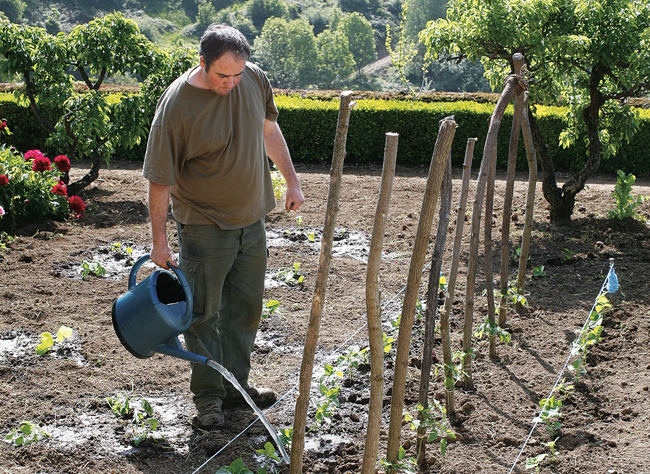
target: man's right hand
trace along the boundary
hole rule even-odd
[[[167,263],[171,264],[173,267],[178,268],[178,264],[174,258],[174,254],[168,244],[165,241],[164,245],[160,244],[158,245],[154,244],[150,254],[150,259],[157,265],[163,268],[168,270],[170,269]]]

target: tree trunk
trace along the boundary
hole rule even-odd
[[[584,189],[586,182],[598,169],[601,157],[601,143],[598,135],[599,115],[600,108],[604,102],[602,95],[597,88],[606,71],[595,69],[590,76],[590,103],[583,111],[583,118],[587,127],[589,146],[589,156],[583,168],[572,176],[560,189],[557,184],[553,162],[548,148],[533,114],[529,111],[529,116],[534,146],[540,159],[543,176],[542,187],[544,196],[550,207],[550,219],[552,223],[565,224],[569,223],[574,208],[576,195]]]
[[[87,174],[80,179],[68,185],[67,190],[69,196],[77,195],[78,193],[97,179],[99,175],[99,170],[101,169],[102,165],[103,158],[98,152],[94,152],[93,154],[91,167]]]
[[[473,159],[473,152],[477,138],[469,138],[467,143],[462,178],[461,192],[457,211],[456,230],[451,260],[451,265],[444,310],[441,312],[440,323],[440,329],[443,353],[447,416],[452,420],[455,418],[454,385],[455,381],[452,368],[452,356],[451,341],[449,325],[449,317],[453,303],[458,269],[467,200],[471,175],[471,166]]]
[[[438,309],[438,302],[439,283],[448,227],[450,218],[452,191],[451,162],[451,156],[449,156],[440,192],[440,208],[435,243],[429,277],[425,318],[425,336],[421,361],[421,370],[419,392],[419,402],[424,408],[428,407],[428,397],[432,360],[433,346]],[[417,431],[418,435],[417,464],[423,467],[426,463],[426,427],[420,426]],[[422,413],[418,413],[419,419],[423,421]]]
[[[302,361],[300,377],[299,395],[296,404],[290,464],[290,474],[301,474],[307,411],[308,411],[314,359],[324,304],[326,288],[331,260],[333,240],[340,193],[343,163],[346,153],[346,143],[351,107],[352,91],[344,91],[341,95],[340,105],[333,157],[330,175],[331,179],[325,221],[321,241],[321,249],[318,270]]]
[[[440,122],[440,127],[433,154],[419,220],[407,282],[404,301],[402,308],[394,369],[394,377],[391,401],[391,408],[387,452],[387,461],[393,464],[397,462],[401,433],[406,379],[408,368],[408,360],[414,316],[424,260],[426,255],[434,212],[444,173],[457,125],[452,117],[447,117]]]
[[[485,274],[488,313],[487,314],[489,323],[491,328],[495,326],[495,315],[496,311],[494,297],[493,277],[492,266],[492,237],[493,215],[495,184],[496,165],[497,159],[497,147],[495,142],[493,154],[494,158],[491,162],[487,180],[487,184],[485,204],[484,244]],[[488,334],[489,344],[489,358],[496,358],[495,334]]]
[[[371,366],[370,396],[366,437],[361,474],[374,474],[377,459],[383,402],[384,386],[384,355],[381,322],[381,301],[379,287],[379,275],[385,230],[387,221],[387,215],[394,179],[398,140],[398,133],[386,133],[386,142],[381,184],[375,216],[368,260],[366,280],[366,300]]]

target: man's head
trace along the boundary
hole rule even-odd
[[[246,61],[250,58],[250,46],[244,35],[238,30],[228,25],[214,23],[207,28],[200,41],[199,54],[204,59],[206,72],[208,72],[213,63],[227,53],[232,54],[236,59]]]

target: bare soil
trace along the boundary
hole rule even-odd
[[[226,410],[227,428],[209,433],[195,428],[187,362],[159,355],[144,360],[133,357],[120,344],[111,325],[111,305],[126,289],[130,262],[150,247],[150,233],[146,203],[147,182],[141,177],[139,163],[114,161],[81,196],[90,205],[82,218],[65,222],[43,221],[18,230],[17,237],[0,256],[0,432],[3,437],[23,421],[38,423],[50,436],[24,447],[0,442],[0,471],[8,473],[193,473],[215,453],[220,453],[197,472],[211,474],[240,456],[254,472],[264,461],[253,453],[270,439],[265,429],[245,407]],[[509,309],[507,327],[513,342],[497,346],[498,358],[489,359],[486,340],[475,341],[474,390],[456,389],[459,420],[449,427],[458,435],[443,459],[435,442],[427,445],[427,465],[417,472],[446,473],[509,472],[530,432],[539,401],[548,396],[560,372],[575,388],[560,395],[562,419],[554,458],[545,444],[552,439],[541,424],[534,430],[513,472],[525,472],[524,459],[548,452],[540,471],[552,473],[650,473],[650,357],[648,349],[650,336],[650,227],[636,220],[621,222],[607,219],[615,178],[602,176],[578,195],[573,221],[567,226],[551,226],[539,183],[526,293],[529,305],[522,313]],[[253,383],[275,388],[283,398],[266,415],[277,430],[292,427],[302,353],[319,259],[318,238],[323,225],[329,184],[329,168],[297,166],[307,200],[301,210],[302,224],[279,206],[266,218],[271,244],[266,299],[280,300],[280,309],[262,322],[253,357]],[[346,166],[337,221],[339,247],[332,261],[314,374],[315,379],[351,345],[367,346],[365,302],[365,259],[373,224],[381,170],[377,167]],[[369,369],[363,365],[341,380],[340,405],[330,422],[308,432],[304,461],[304,473],[359,473],[364,447],[369,391]],[[395,335],[390,322],[398,319],[426,180],[426,168],[398,170],[391,201],[380,284],[384,304],[385,333]],[[601,340],[589,350],[587,373],[575,384],[573,372],[563,369],[577,333],[584,323],[606,276],[613,257],[621,289],[613,298],[614,308],[607,313]],[[121,396],[150,401],[160,425],[151,437],[135,448],[131,420],[114,416],[105,400]],[[415,319],[405,407],[414,413],[419,385],[423,321]],[[453,349],[461,349],[467,250],[466,236],[452,318]],[[516,184],[511,246],[512,276],[517,272],[513,248],[518,247],[523,226],[526,175],[520,174]],[[62,324],[73,328],[73,335],[47,356],[37,356],[34,349],[44,331],[55,334]],[[385,407],[379,457],[385,457],[395,344],[386,359]],[[493,271],[498,284],[500,227],[504,176],[499,174],[496,188]],[[474,320],[481,323],[487,314],[483,271],[478,277]],[[276,273],[299,262],[304,285],[287,285]],[[81,260],[103,262],[107,275],[81,278]],[[408,457],[415,457],[415,434],[404,424],[401,439]],[[444,392],[440,375],[432,375],[430,397],[440,399]],[[133,248],[131,259],[110,250],[115,242]],[[459,195],[460,170],[454,170],[454,207]],[[648,182],[637,182],[633,192],[650,195]],[[532,278],[532,268],[544,265],[545,277]],[[83,162],[71,171],[73,180],[85,172]],[[424,301],[428,272],[424,272],[419,299]],[[450,236],[442,273],[449,272]],[[644,203],[639,213],[649,219],[650,202]],[[438,335],[434,352],[442,359]],[[307,424],[315,427],[313,406]],[[306,237],[313,230],[316,244]],[[174,241],[174,226],[167,227]]]

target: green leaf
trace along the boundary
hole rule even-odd
[[[59,329],[57,333],[56,342],[61,342],[66,339],[70,338],[72,336],[73,330],[67,326],[63,325]]]

